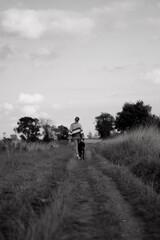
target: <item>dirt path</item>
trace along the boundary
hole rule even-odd
[[[97,170],[95,166],[93,157],[93,155],[91,159],[91,153],[89,149],[86,154],[86,158],[85,161],[78,161],[74,159],[71,159],[68,165],[69,176],[74,183],[75,181],[76,187],[72,193],[72,198],[71,209],[68,215],[64,217],[63,222],[59,230],[54,237],[54,239],[61,240],[70,240],[75,239],[79,240],[92,239],[107,239],[112,240],[116,239],[121,240],[141,240],[143,233],[143,226],[140,220],[133,215],[131,207],[128,204],[123,198],[112,179],[109,177],[103,174],[101,170]]]

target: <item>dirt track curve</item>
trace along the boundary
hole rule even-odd
[[[79,161],[75,159],[70,159],[68,166],[69,176],[71,181],[75,182],[76,186],[72,193],[72,201],[70,204],[70,210],[68,215],[64,217],[61,227],[60,231],[56,232],[54,239],[59,240],[70,240],[101,239],[101,240],[105,239],[114,240],[112,239],[125,240],[139,240],[143,238],[143,225],[141,221],[135,217],[130,206],[124,199],[113,180],[108,176],[103,174],[100,168],[96,168],[96,163],[93,154],[91,158],[91,151],[87,149],[85,161]]]

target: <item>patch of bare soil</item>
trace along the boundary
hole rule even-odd
[[[130,206],[123,198],[112,179],[104,174],[100,171],[95,168],[94,163],[94,159],[91,159],[91,155],[89,149],[85,157],[87,158],[83,161],[79,161],[75,159],[71,159],[68,165],[68,171],[70,172],[70,176],[69,176],[76,185],[76,187],[72,193],[72,199],[71,210],[68,215],[64,217],[62,224],[56,233],[53,239],[62,240],[75,240],[104,239],[115,240],[113,239],[124,240],[138,240],[142,239],[143,231],[143,226],[140,220],[135,217]]]

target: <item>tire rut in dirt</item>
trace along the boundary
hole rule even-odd
[[[101,185],[99,188],[101,188],[101,192],[107,193],[113,206],[112,205],[113,212],[117,215],[117,219],[119,219],[119,224],[121,229],[121,233],[122,238],[128,240],[126,239],[134,240],[143,239],[144,235],[144,224],[142,220],[139,217],[135,216],[133,207],[127,202],[121,193],[113,179],[109,176],[108,176],[106,171],[103,170],[107,168],[107,162],[100,156],[94,152],[94,154],[91,154],[92,169],[97,173],[93,175],[97,175],[97,181],[100,181]],[[95,182],[95,176],[93,179],[94,179]]]
[[[106,212],[105,217],[107,221],[106,222],[109,226],[114,228],[115,233],[115,237],[117,234],[117,239],[129,240],[138,240],[142,239],[142,232],[143,230],[141,221],[135,217],[132,213],[130,205],[124,200],[112,179],[110,177],[106,176],[105,176],[99,171],[94,168],[91,168],[91,171],[93,171],[93,183],[97,185],[98,191],[99,191],[100,199],[103,199],[101,204],[98,205],[103,209],[103,213]],[[111,227],[111,231],[113,230]]]
[[[76,185],[72,194],[72,202],[70,210],[68,215],[64,217],[62,224],[54,236],[56,240],[70,240],[74,239],[79,240],[99,239],[120,240],[141,240],[143,228],[139,219],[135,218],[131,210],[130,206],[126,202],[121,195],[114,182],[111,178],[105,175],[100,171],[96,169],[96,162],[92,160],[91,155],[88,151],[87,155],[87,159],[84,161],[77,161],[72,159],[67,169],[70,171],[70,177]]]
[[[104,229],[104,222],[105,220],[104,215],[98,205],[93,194],[95,194],[96,190],[92,191],[94,187],[89,179],[89,177],[86,164],[77,161],[74,171],[72,168],[72,178],[74,178],[77,183],[76,191],[73,193],[74,197],[74,201],[70,213],[64,220],[60,230],[58,234],[56,234],[56,239],[70,239],[68,240],[77,239],[77,240],[102,239],[100,240],[106,239],[107,234],[109,233],[106,226],[107,222]],[[108,238],[111,240],[117,238]]]

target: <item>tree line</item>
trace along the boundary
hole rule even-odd
[[[160,128],[160,118],[150,112],[152,108],[150,105],[145,105],[143,101],[138,101],[135,103],[125,103],[122,108],[122,111],[117,113],[115,119],[111,114],[107,113],[101,113],[99,116],[95,117],[95,128],[97,131],[100,138],[106,138],[110,136],[112,132],[123,132],[132,129],[141,125],[147,125],[154,124]],[[40,141],[49,142],[56,139],[61,140],[67,140],[68,138],[69,129],[65,126],[61,125],[57,127],[53,125],[51,120],[47,119],[40,119],[27,116],[20,118],[17,124],[18,125],[14,130],[16,133],[20,134],[20,138],[25,141],[32,142],[36,141]],[[93,134],[89,134],[88,137],[90,136]]]
[[[19,134],[20,134],[20,138],[25,141],[30,142],[40,141],[48,142],[52,141],[56,139],[60,140],[64,140],[68,139],[68,135],[69,131],[68,128],[62,125],[61,125],[57,127],[54,125],[53,125],[51,120],[47,119],[40,119],[26,116],[21,118],[20,118],[18,122],[17,123],[18,127],[14,128],[14,131]]]
[[[159,129],[160,127],[160,118],[157,116],[151,113],[152,107],[149,105],[145,105],[144,102],[139,100],[135,103],[125,103],[122,108],[122,111],[117,113],[116,117],[114,118],[111,114],[107,113],[101,113],[101,115],[96,117],[96,129],[98,132],[100,137],[103,138],[109,137],[113,131],[122,132],[133,129],[141,125],[143,126],[150,125],[156,125]]]

